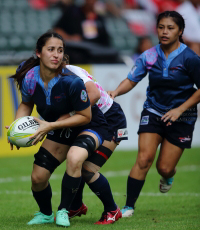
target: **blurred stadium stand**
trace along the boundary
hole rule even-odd
[[[0,0],[0,65],[4,65],[17,64],[23,60],[31,56],[35,47],[35,44],[39,36],[43,33],[52,28],[53,25],[62,13],[60,9],[56,7],[52,7],[45,10],[35,10],[30,7],[28,1],[24,0]],[[138,39],[130,30],[125,20],[121,18],[106,17],[106,27],[110,35],[112,47],[116,49],[121,55],[131,55],[136,48],[138,43]],[[153,44],[157,43],[157,41],[153,35]]]

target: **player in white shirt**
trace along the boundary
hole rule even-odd
[[[110,128],[111,139],[109,143],[109,141],[104,141],[101,147],[96,150],[95,153],[84,162],[84,168],[87,168],[87,171],[83,169],[82,176],[84,177],[74,200],[71,206],[71,209],[69,215],[70,218],[77,216],[85,215],[87,211],[87,206],[83,203],[82,199],[83,189],[86,181],[88,183],[94,183],[100,176],[99,170],[106,162],[114,151],[117,146],[121,140],[128,140],[128,135],[126,118],[119,104],[113,101],[107,93],[96,80],[96,79],[85,70],[79,67],[71,65],[67,65],[66,68],[78,76],[82,79],[86,87],[91,104],[92,106],[96,103],[104,115],[107,121]],[[106,208],[104,204],[104,211],[101,218],[97,224],[108,224],[114,222],[113,216],[116,214],[116,210],[113,210],[113,212],[108,212],[107,210],[109,206],[110,200],[108,200]],[[101,199],[101,194],[97,196]]]

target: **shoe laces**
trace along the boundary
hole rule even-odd
[[[42,213],[38,211],[33,215],[36,216],[42,215]]]
[[[68,211],[66,210],[60,210],[63,212],[60,212],[61,217],[66,220],[67,218],[68,220],[68,214],[67,216]]]

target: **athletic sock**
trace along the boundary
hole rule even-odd
[[[70,209],[75,211],[79,209],[82,205],[83,201],[83,191],[85,184],[85,182],[83,178],[82,178],[77,192],[75,197],[71,205]]]
[[[129,176],[127,182],[127,195],[126,206],[132,207],[134,208],[135,203],[137,200],[144,184],[145,180],[139,180],[132,178]]]
[[[113,196],[111,191],[110,186],[106,178],[105,178],[101,173],[99,177],[95,182],[88,184],[88,185],[93,192],[97,195],[102,202],[104,206],[104,211],[109,212],[109,211],[113,211],[117,209],[117,206],[114,201]]]
[[[52,192],[50,184],[48,184],[48,185],[44,190],[37,192],[32,190],[33,197],[34,197],[40,209],[40,213],[41,212],[46,215],[51,215],[52,213],[52,206],[51,204]]]
[[[58,210],[60,210],[64,208],[69,211],[70,211],[70,207],[77,192],[81,181],[81,177],[72,177],[70,176],[65,172],[64,176],[63,176],[61,192],[61,200],[60,204],[58,208]]]

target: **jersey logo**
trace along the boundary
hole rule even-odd
[[[128,137],[128,131],[125,127],[125,129],[118,129],[117,133],[117,137],[120,138]]]
[[[175,72],[179,70],[183,69],[183,65],[180,64],[175,67],[172,67],[169,69],[173,71],[171,72]]]
[[[149,122],[149,115],[147,116],[143,116],[141,120],[140,125],[147,125]]]
[[[59,102],[64,98],[65,100],[66,96],[65,93],[63,93],[59,95],[54,97],[57,102]]]
[[[84,90],[81,91],[81,96],[80,96],[82,101],[85,102],[87,102],[88,97],[87,96],[87,92]]]

